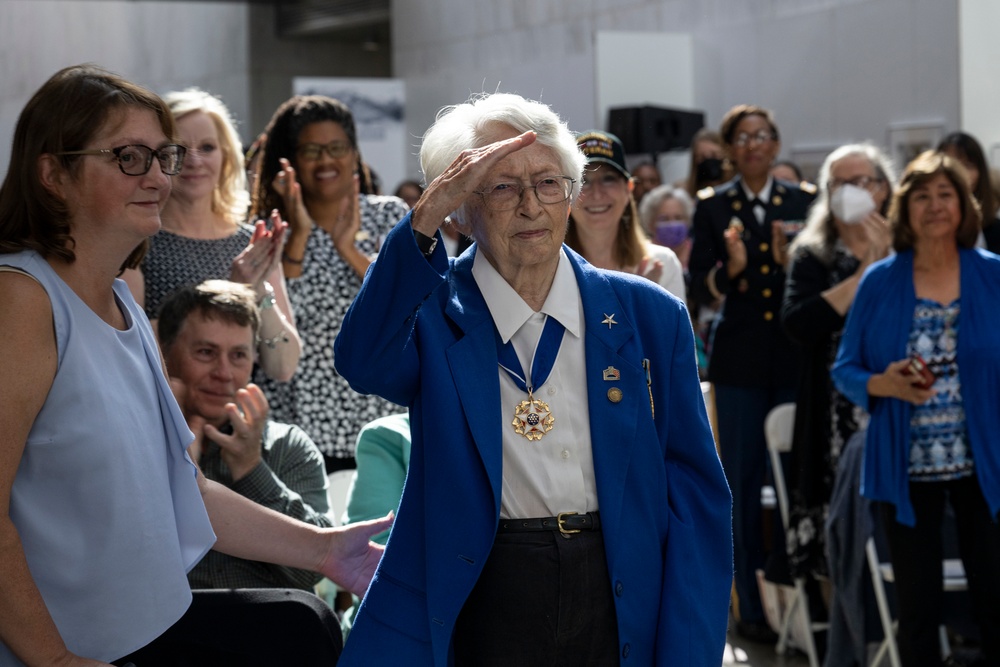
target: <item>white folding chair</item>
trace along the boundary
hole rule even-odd
[[[780,513],[783,530],[787,532],[789,525],[789,502],[781,458],[781,454],[791,451],[796,406],[792,403],[785,403],[774,407],[767,416],[765,422],[765,433],[772,469],[775,493]],[[793,590],[782,615],[776,652],[783,655],[787,650],[791,631],[797,615],[807,631],[803,633],[802,642],[811,667],[819,667],[819,661],[813,636],[814,632],[828,629],[829,624],[824,622],[813,622],[810,615],[808,598],[805,588],[805,577],[795,577]]]
[[[870,571],[879,615],[885,638],[873,657],[868,667],[877,667],[888,654],[890,667],[902,667],[895,638],[897,623],[892,617],[884,584],[894,582],[894,575],[891,563],[882,562],[878,554],[874,537],[869,537],[866,543],[866,556]],[[943,591],[949,592],[967,591],[968,585],[961,559],[945,559],[942,564],[943,578]],[[947,658],[951,652],[946,628],[942,625],[939,629],[942,659]]]
[[[329,505],[328,515],[338,527],[342,524],[355,471],[351,469],[334,471],[328,475],[328,484],[327,493]]]

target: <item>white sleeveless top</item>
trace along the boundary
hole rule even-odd
[[[121,332],[101,320],[36,252],[0,255],[0,265],[17,266],[37,279],[47,292],[52,306],[59,363],[52,387],[30,431],[12,489],[10,515],[19,533],[32,575],[69,651],[87,658],[111,661],[140,648],[162,633],[184,613],[192,600],[186,574],[216,541],[196,481],[196,470],[184,451],[193,437],[163,375],[159,354],[149,322],[122,280],[115,280],[114,291],[129,328]],[[0,644],[0,665],[20,664],[4,645]]]

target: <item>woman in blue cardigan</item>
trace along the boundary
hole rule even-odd
[[[1000,531],[996,519],[1000,503],[1000,451],[990,443],[1000,430],[1000,351],[995,343],[1000,317],[996,295],[1000,293],[1000,257],[974,248],[980,225],[980,211],[969,190],[964,170],[955,160],[938,152],[921,154],[907,167],[889,212],[897,254],[872,266],[863,279],[847,322],[832,375],[839,390],[870,413],[861,493],[880,504],[896,578],[899,603],[899,644],[903,665],[940,665],[938,635],[942,605],[942,518],[947,500],[955,511],[960,551],[968,577],[975,617],[979,620],[987,664],[1000,664],[1000,608],[994,602],[1000,594]],[[913,366],[915,360],[923,360],[932,375],[925,382]]]

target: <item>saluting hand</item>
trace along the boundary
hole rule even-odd
[[[457,209],[480,187],[482,180],[498,162],[508,155],[535,142],[536,134],[532,131],[528,131],[516,137],[495,142],[482,147],[462,151],[446,170],[430,183],[424,194],[414,207],[411,224],[414,229],[428,236],[432,236],[450,214]]]

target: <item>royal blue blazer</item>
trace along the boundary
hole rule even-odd
[[[418,249],[407,217],[391,231],[346,316],[335,346],[335,366],[358,392],[373,393],[410,408],[412,437],[411,461],[398,513],[385,553],[359,611],[339,665],[451,665],[453,626],[492,549],[499,519],[502,464],[501,433],[510,416],[501,404],[493,319],[472,275],[475,245],[457,259],[448,259],[440,242],[429,260]],[[564,245],[575,271],[583,302],[590,430],[600,512],[610,580],[615,600],[622,665],[719,665],[723,659],[732,576],[731,497],[716,451],[700,389],[691,324],[684,304],[648,279],[596,269]],[[621,402],[610,402],[601,371],[610,366],[620,370]],[[655,418],[642,361],[649,358]],[[614,314],[617,326],[601,325],[606,316]]]

